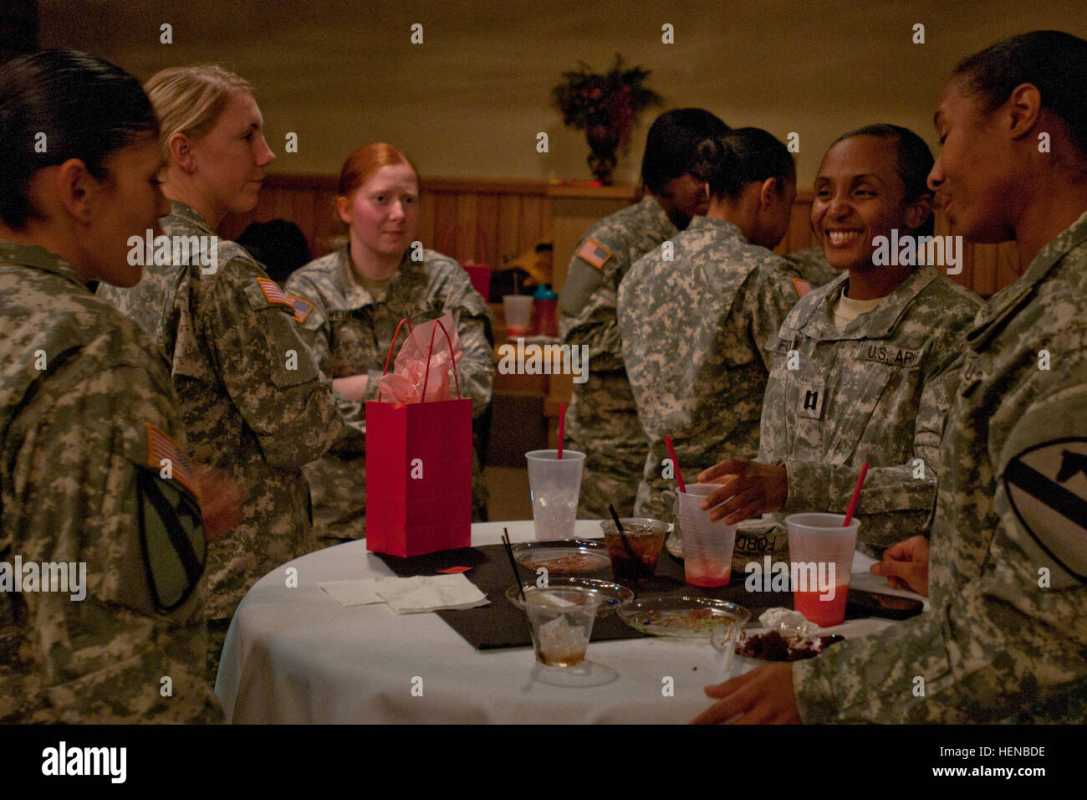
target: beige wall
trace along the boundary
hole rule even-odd
[[[503,2],[309,2],[100,0],[96,2],[41,0],[41,44],[86,49],[116,62],[143,78],[168,65],[213,61],[232,68],[257,84],[271,144],[280,156],[275,171],[294,173],[334,173],[351,147],[382,138],[405,148],[425,175],[463,177],[588,178],[583,135],[565,129],[549,102],[550,87],[581,58],[602,69],[616,52],[654,71],[650,85],[665,97],[667,107],[701,104],[733,125],[759,125],[782,137],[792,130],[800,133],[800,183],[809,186],[825,146],[844,129],[879,120],[908,125],[934,144],[931,121],[935,99],[951,67],[961,57],[1007,35],[1039,28],[1058,28],[1087,37],[1083,0],[870,2],[777,0],[716,1],[510,0]],[[642,122],[630,155],[620,162],[618,180],[634,181],[648,122]],[[284,135],[290,130],[300,134],[300,153],[283,154]],[[551,134],[551,153],[539,156],[534,148],[538,130]],[[410,45],[408,27],[416,21],[424,25],[424,45]],[[175,44],[159,45],[159,25],[172,24]],[[675,26],[675,45],[662,45],[660,31],[665,22]],[[911,42],[914,23],[926,25],[926,45]]]

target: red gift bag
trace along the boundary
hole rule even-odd
[[[366,403],[366,468],[367,488],[366,541],[368,551],[406,557],[471,546],[472,480],[472,401],[462,396],[454,362],[453,373],[459,399],[401,404],[372,401]],[[425,400],[435,333],[440,326],[449,346],[451,361],[454,357],[451,339],[443,324],[436,320],[430,341],[422,396]],[[404,319],[396,327],[385,365],[385,373],[402,325],[411,323]]]

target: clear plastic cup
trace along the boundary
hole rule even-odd
[[[822,627],[840,625],[844,620],[854,552],[860,523],[855,517],[848,528],[843,528],[844,515],[827,513],[802,513],[788,516],[785,520],[788,533],[790,569],[797,582],[793,584],[794,608],[812,622]]]
[[[503,296],[503,302],[507,333],[508,337],[523,336],[530,332],[534,300],[530,295],[511,295]]]
[[[701,509],[699,505],[705,497],[721,487],[717,484],[688,484],[686,491],[677,490],[678,506],[678,520],[682,541],[686,583],[691,585],[706,588],[726,586],[730,582],[736,531],[736,525],[727,525],[723,520],[711,521],[708,510]]]
[[[562,459],[558,459],[558,451],[554,449],[530,451],[526,454],[536,540],[573,539],[585,454],[577,451],[564,450]]]
[[[637,584],[642,580],[653,578],[668,530],[668,525],[661,521],[648,518],[620,518],[625,535],[625,540],[612,520],[604,520],[600,522],[612,567],[614,579],[621,584]]]
[[[526,594],[525,609],[530,622],[532,638],[537,662],[545,666],[566,668],[576,666],[584,661],[597,611],[603,599],[602,595],[594,590],[576,587],[537,589]]]

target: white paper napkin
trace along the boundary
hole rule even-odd
[[[327,593],[344,607],[382,603],[384,599],[375,591],[376,579],[356,579],[347,580],[323,582],[318,585]]]
[[[465,609],[489,604],[486,596],[462,574],[432,576],[419,576],[408,578],[389,578],[378,580],[375,590],[397,614],[421,613],[447,609]]]

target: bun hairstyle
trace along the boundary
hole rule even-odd
[[[672,180],[691,173],[699,143],[708,137],[721,136],[730,130],[729,126],[709,111],[699,108],[681,108],[664,112],[655,119],[648,132],[641,170],[642,182],[651,193],[659,195],[664,192],[666,184]]]
[[[905,127],[884,123],[878,123],[855,129],[841,135],[832,143],[831,147],[846,139],[862,136],[866,136],[893,141],[896,147],[896,170],[905,187],[905,202],[910,203],[922,196],[932,194],[927,182],[928,176],[934,166],[934,160],[929,147],[919,135]],[[924,222],[916,230],[917,235],[933,235],[935,221],[931,212]]]
[[[985,113],[991,113],[1006,101],[1016,86],[1026,83],[1036,86],[1040,92],[1042,105],[1064,121],[1080,154],[1087,157],[1087,40],[1065,32],[1048,30],[1026,33],[1003,40],[961,61],[952,74],[964,79],[967,92],[983,99]]]
[[[767,131],[749,127],[734,129],[719,137],[708,137],[699,144],[697,150],[697,160],[692,172],[698,179],[708,183],[711,197],[737,199],[747,184],[776,178],[783,182],[795,181],[796,173],[794,161],[786,146]]]
[[[106,159],[144,135],[157,136],[159,126],[150,101],[136,78],[109,62],[76,50],[50,49],[19,57],[5,63],[0,71],[0,139],[6,151],[0,162],[0,218],[7,227],[22,231],[31,219],[42,219],[40,211],[33,207],[29,194],[31,180],[37,171],[73,159],[81,160],[90,174],[100,181],[107,179]]]

